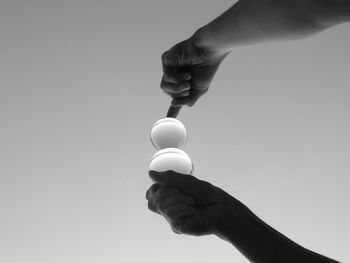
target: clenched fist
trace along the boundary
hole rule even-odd
[[[195,37],[192,37],[177,44],[169,50],[162,54],[163,75],[161,81],[161,89],[172,98],[171,106],[176,107],[180,107],[184,105],[190,106],[194,105],[199,98],[205,93],[207,92],[211,82],[221,62],[227,54],[219,54],[207,48],[199,47],[196,43]],[[168,116],[172,118],[177,116]]]

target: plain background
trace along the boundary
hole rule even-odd
[[[159,88],[162,71],[160,60],[161,54],[173,45],[189,37],[196,29],[210,21],[232,5],[233,1],[185,0],[178,1],[162,0],[137,1],[117,0],[0,0],[0,262],[12,263],[143,262],[161,263],[196,262],[248,262],[233,246],[213,236],[195,237],[174,234],[163,218],[148,211],[145,193],[151,183],[147,173],[149,161],[155,152],[149,140],[150,129],[155,122],[166,114],[170,100]],[[190,134],[185,150],[192,157],[195,167],[195,176],[221,187],[247,205],[266,222],[303,246],[343,262],[350,262],[350,175],[350,73],[350,24],[343,24],[303,40],[262,44],[237,48],[223,62],[208,93],[193,108],[184,108],[179,116]]]

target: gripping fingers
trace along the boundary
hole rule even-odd
[[[195,102],[193,98],[188,95],[189,96],[182,96],[174,97],[171,103],[172,106],[175,107],[185,106],[184,105],[190,106],[194,105]]]
[[[157,206],[157,208],[160,213],[164,213],[166,210],[168,208],[178,204],[181,203],[188,205],[194,205],[194,200],[192,197],[185,195],[181,193],[177,193],[167,198],[162,200],[156,204]]]
[[[164,78],[161,83],[161,89],[165,92],[170,94],[172,93],[177,94],[186,91],[188,91],[191,87],[190,83],[186,81],[181,82],[176,84],[164,81]]]
[[[172,99],[178,99],[183,98],[189,96],[190,92],[189,91],[185,91],[178,94],[170,93],[169,94]]]
[[[168,222],[172,225],[176,222],[175,221],[181,217],[184,217],[193,215],[195,213],[195,209],[192,207],[182,203],[181,203],[170,207],[166,208],[163,213],[162,213]]]
[[[146,194],[146,198],[148,201],[148,208],[152,211],[158,213],[159,213],[157,206],[157,204],[161,201],[170,197],[177,194],[179,191],[178,189],[161,186],[160,184],[153,184],[149,189]]]
[[[164,82],[168,83],[177,84],[178,84],[182,82],[187,81],[191,79],[191,75],[187,73],[183,72],[184,73],[176,73],[172,72],[170,73],[164,72],[163,77]]]
[[[191,91],[189,95],[181,97],[173,98],[171,105],[175,107],[186,105],[190,107],[194,105],[200,96],[202,96],[206,91],[207,93],[207,89],[202,89],[202,90],[194,88],[191,88]]]
[[[156,192],[162,187],[162,185],[158,183],[155,183],[147,190],[146,195],[146,199],[149,200],[154,194]]]

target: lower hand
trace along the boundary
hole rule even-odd
[[[174,232],[178,233],[194,235],[201,235],[216,234],[216,228],[219,221],[223,218],[227,210],[234,208],[235,199],[219,188],[207,182],[198,179],[190,175],[181,174],[172,171],[160,172],[150,171],[149,175],[155,183],[149,188],[146,194],[149,209],[165,217]]]

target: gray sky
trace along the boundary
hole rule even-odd
[[[161,73],[160,56],[166,49],[190,36],[193,32],[232,5],[232,1],[186,0],[123,1],[88,0],[34,1],[0,0],[0,262],[12,263],[143,262],[161,263],[196,262],[207,263],[220,259],[221,263],[248,261],[231,245],[213,236],[195,237],[174,234],[164,219],[148,211],[144,193],[151,184],[147,174],[148,164],[155,151],[149,140],[150,129],[155,122],[166,114],[170,100],[159,88]],[[178,117],[186,126],[189,136],[185,150],[194,162],[195,176],[221,187],[247,205],[265,221],[298,243],[312,250],[344,262],[350,261],[350,211],[349,207],[350,193],[350,88],[350,24],[343,24],[304,40],[263,44],[235,49],[224,61],[213,82],[210,91],[192,108],[184,108]]]

